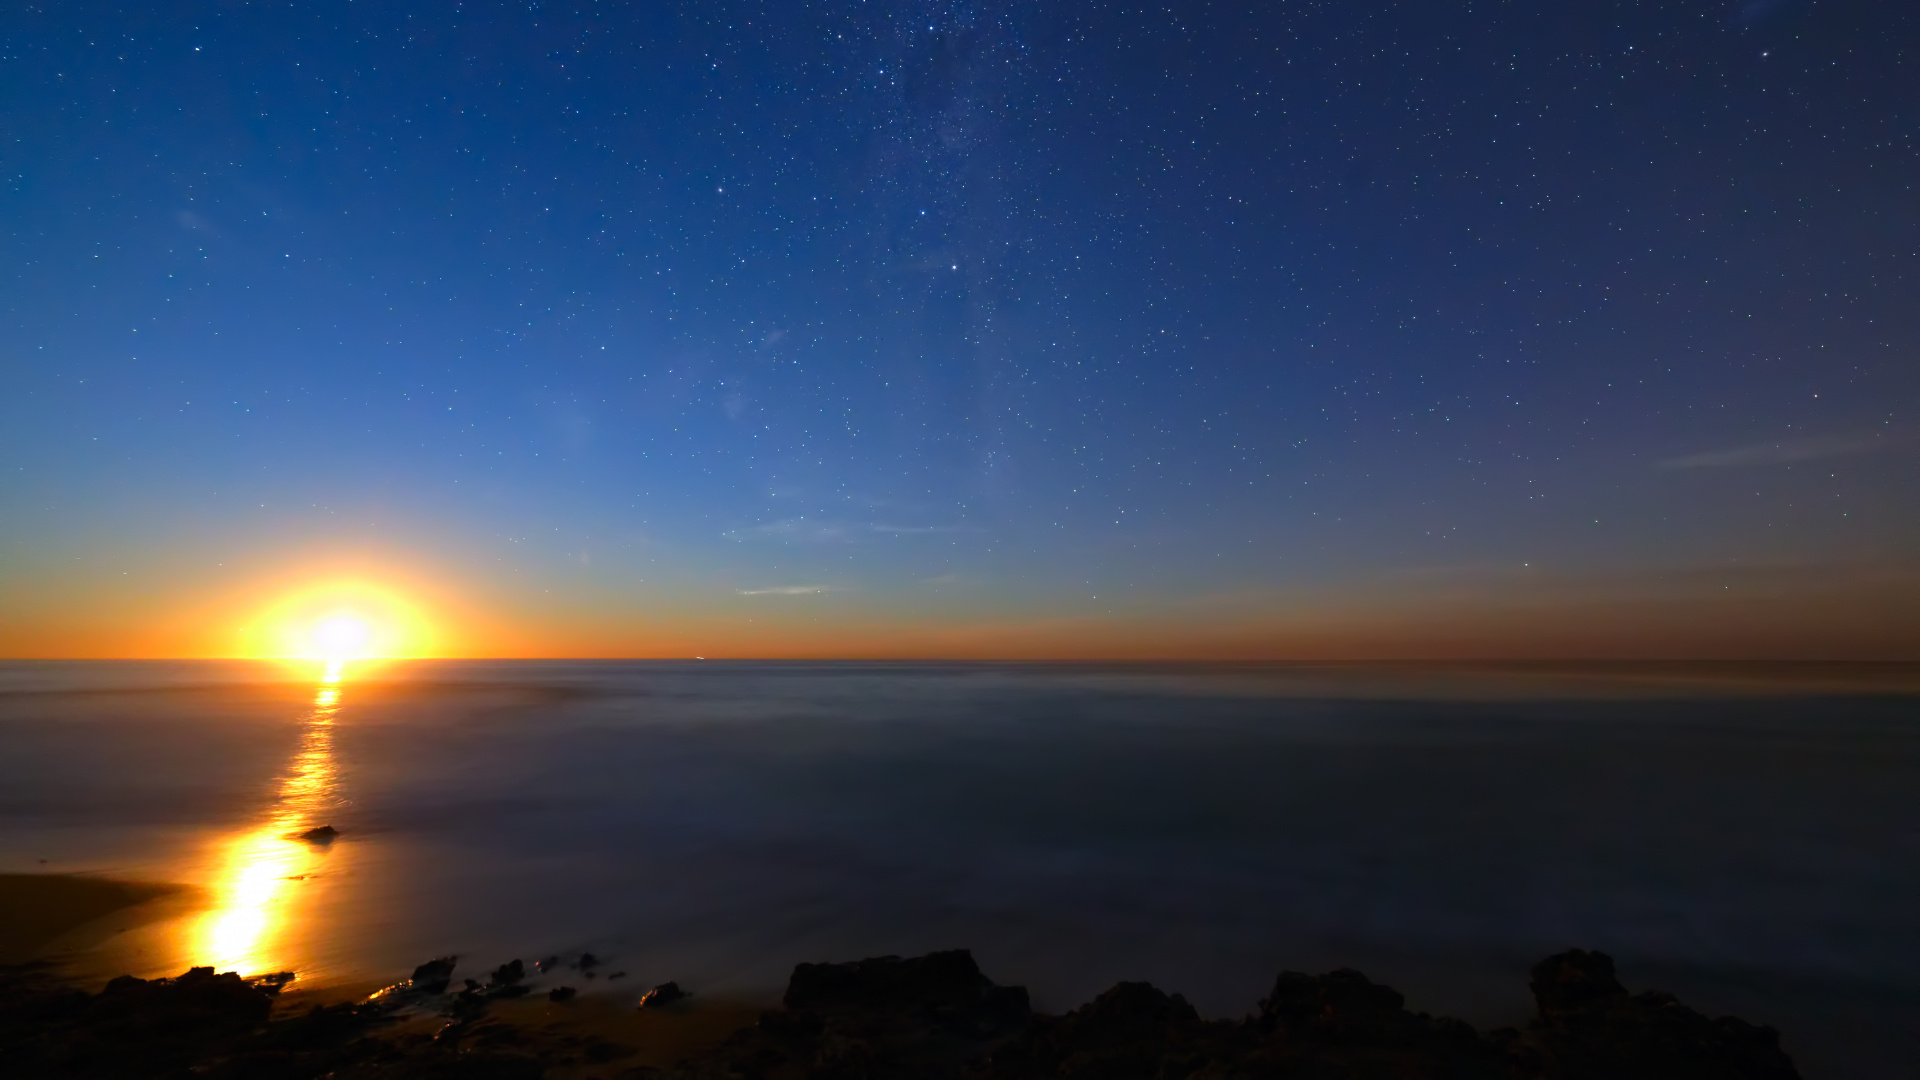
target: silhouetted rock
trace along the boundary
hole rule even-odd
[[[533,1080],[544,1072],[543,1056],[617,1058],[602,1041],[561,1035],[523,1045],[512,1028],[489,1023],[451,1025],[438,1036],[420,1033],[380,1037],[394,1010],[419,1002],[411,993],[384,993],[367,1002],[322,1006],[279,1019],[271,1016],[277,991],[289,980],[282,974],[251,979],[198,967],[172,979],[117,978],[97,994],[62,987],[41,967],[0,967],[0,1074],[11,1080],[222,1080],[409,1080],[423,1078],[482,1080]],[[421,981],[445,980],[451,971],[451,959],[422,965]]]
[[[334,841],[339,834],[338,830],[330,825],[323,825],[306,831],[300,834],[298,838],[313,844],[326,845]]]
[[[641,1009],[663,1008],[682,1001],[689,996],[674,982],[670,981],[658,985],[646,992],[641,998],[638,1004]]]
[[[910,959],[889,956],[839,964],[797,964],[782,1002],[790,1012],[836,1012],[871,1010],[939,1016],[943,1022],[995,1027],[1024,1021],[1029,1013],[1028,995],[1023,987],[999,987],[983,976],[968,950],[950,950]]]
[[[1121,983],[1080,1009],[1058,1018],[1037,1018],[1028,1031],[994,1052],[989,1075],[1006,1080],[1071,1075],[1092,1080],[1152,1080],[1159,1077],[1353,1076],[1466,1080],[1507,1080],[1507,1052],[1463,1023],[1407,1012],[1400,994],[1349,969],[1319,976],[1283,972],[1258,1015],[1243,1022],[1203,1021],[1181,996],[1166,994],[1145,983]]]
[[[1025,989],[997,986],[980,973],[969,952],[958,950],[909,959],[884,957],[843,964],[801,964],[792,972],[782,1011],[765,1013],[755,1027],[737,1034],[716,1051],[684,1066],[684,1074],[691,1077],[758,1076],[770,1078],[909,1077],[937,1080],[961,1077],[995,1045],[1022,1029],[1030,1018]]]
[[[146,980],[124,975],[110,981],[91,1005],[95,1016],[124,1024],[127,1031],[157,1030],[226,1032],[245,1030],[265,1021],[272,1008],[273,992],[251,984],[232,971],[217,975],[212,967],[195,967],[178,977]]]
[[[1598,954],[1566,954],[1543,963],[1534,974],[1543,1017],[1525,1032],[1509,1029],[1484,1035],[1462,1021],[1408,1011],[1400,993],[1349,969],[1318,975],[1282,972],[1256,1014],[1242,1021],[1204,1021],[1184,998],[1138,982],[1121,983],[1064,1016],[1032,1016],[1023,989],[997,986],[981,974],[968,953],[955,951],[906,960],[890,956],[848,964],[800,964],[793,972],[781,1011],[764,1014],[756,1028],[736,1035],[718,1052],[684,1065],[688,1078],[748,1076],[800,1080],[969,1077],[973,1080],[1173,1080],[1254,1080],[1258,1078],[1421,1080],[1788,1080],[1797,1076],[1770,1031],[1731,1020],[1710,1021],[1657,993],[1628,997]]]
[[[464,979],[464,990],[454,996],[447,1008],[448,1015],[453,1019],[456,1025],[468,1024],[477,1020],[486,1013],[490,1004],[491,996],[488,992],[484,992],[480,984],[472,979]],[[442,1035],[452,1034],[457,1039],[458,1032],[443,1032]]]
[[[1259,1033],[1259,1044],[1249,1055],[1250,1061],[1287,1065],[1313,1062],[1322,1067],[1407,1076],[1506,1078],[1508,1054],[1503,1044],[1484,1038],[1465,1022],[1407,1011],[1402,995],[1390,987],[1373,982],[1357,970],[1343,969],[1317,976],[1283,971],[1250,1027]]]
[[[1077,1077],[1150,1080],[1164,1075],[1187,1076],[1217,1057],[1222,1025],[1207,1025],[1183,997],[1164,993],[1144,982],[1121,982],[1086,1005],[1063,1016],[1035,1018],[1029,1029],[992,1053],[990,1075],[1007,1078],[1073,1076]]]
[[[414,969],[410,981],[410,988],[424,994],[439,994],[447,991],[458,957],[448,956],[434,959],[420,965]]]
[[[1532,968],[1531,988],[1540,1014],[1527,1031],[1515,1074],[1530,1080],[1610,1080],[1616,1076],[1651,1080],[1792,1080],[1799,1075],[1789,1056],[1780,1048],[1777,1031],[1730,1017],[1709,1018],[1656,991],[1629,994],[1616,977],[1612,959],[1604,953],[1572,950],[1545,959]]]
[[[125,975],[110,981],[98,995],[69,991],[19,997],[9,994],[0,1014],[0,1054],[9,1077],[155,1077],[186,1072],[216,1048],[225,1053],[254,1042],[266,1024],[282,980],[274,977],[250,982],[231,972],[216,974],[212,967],[199,967],[174,978],[145,980]]]
[[[628,1070],[678,1080],[1054,1080],[1334,1080],[1798,1080],[1773,1030],[1730,1018],[1710,1019],[1657,992],[1628,994],[1606,955],[1575,950],[1536,964],[1532,984],[1540,1015],[1525,1029],[1480,1034],[1463,1022],[1408,1011],[1400,994],[1349,969],[1317,975],[1282,972],[1254,1015],[1242,1020],[1205,1021],[1183,997],[1137,982],[1122,983],[1063,1016],[1034,1016],[1023,988],[994,985],[965,951],[795,967],[781,1009],[668,1072]],[[408,1080],[414,1078],[539,1078],[547,1064],[606,1064],[632,1052],[598,1038],[504,1021],[487,1013],[492,1000],[527,993],[524,964],[510,961],[456,995],[444,996],[455,966],[451,956],[420,965],[405,990],[274,1019],[275,995],[291,976],[242,977],[197,967],[174,979],[115,978],[97,995],[61,987],[39,968],[0,968],[0,1059],[10,1080],[176,1080]],[[436,1009],[451,1021],[434,1034],[385,1023],[416,1008]],[[685,997],[676,985],[665,982],[642,1000],[649,1009]],[[576,996],[571,986],[547,992],[556,1003]]]

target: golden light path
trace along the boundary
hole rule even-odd
[[[217,860],[213,907],[195,925],[188,950],[194,964],[212,964],[216,970],[256,974],[288,969],[292,938],[301,932],[291,891],[319,871],[328,853],[328,843],[302,840],[301,833],[326,824],[336,802],[337,771],[333,752],[333,732],[346,660],[328,660],[304,724],[300,744],[263,823],[227,842]]]

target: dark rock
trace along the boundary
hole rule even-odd
[[[1242,1067],[1263,1070],[1330,1072],[1335,1074],[1507,1080],[1510,1054],[1505,1043],[1484,1037],[1463,1021],[1408,1012],[1401,994],[1348,968],[1319,976],[1283,971],[1256,1016],[1244,1026],[1253,1041],[1240,1052]]]
[[[375,1005],[349,1003],[327,1006],[313,1005],[306,1013],[270,1024],[243,1047],[257,1056],[263,1051],[281,1054],[320,1052],[339,1047],[360,1037],[385,1018],[387,1010]]]
[[[1121,983],[1080,1009],[1059,1018],[1037,1018],[1027,1031],[993,1052],[990,1075],[1007,1080],[1071,1075],[1106,1080],[1151,1080],[1158,1077],[1218,1076],[1387,1077],[1462,1080],[1508,1080],[1506,1050],[1479,1037],[1468,1024],[1407,1013],[1400,994],[1350,969],[1320,976],[1283,973],[1257,1016],[1244,1022],[1204,1021],[1181,996],[1166,994],[1145,983]]]
[[[1626,996],[1627,992],[1616,976],[1613,961],[1607,954],[1574,949],[1546,958],[1532,967],[1529,987],[1542,1019],[1554,1019],[1584,1012]]]
[[[111,981],[97,996],[68,991],[10,1001],[0,1017],[0,1055],[5,1055],[8,1076],[150,1077],[183,1071],[203,1056],[205,1047],[239,1042],[267,1022],[274,995],[230,972],[217,975],[211,967],[194,968],[177,977],[146,980],[124,975]]]
[[[1293,1024],[1324,1022],[1337,1017],[1347,1020],[1377,1019],[1404,1013],[1404,997],[1390,987],[1374,983],[1361,973],[1351,969],[1340,970],[1317,976],[1284,971],[1277,977],[1272,993],[1260,1003],[1260,1018],[1268,1023]]]
[[[609,982],[627,977],[628,972],[622,971],[618,971],[607,976]]]
[[[216,974],[212,967],[194,967],[179,977],[144,980],[125,975],[110,981],[93,1004],[97,1012],[140,1025],[164,1025],[177,1029],[217,1029],[244,1030],[265,1021],[271,1009],[272,994],[252,985],[233,972]]]
[[[1612,959],[1604,953],[1572,950],[1545,959],[1532,968],[1531,988],[1540,1014],[1524,1034],[1525,1050],[1517,1056],[1516,1076],[1531,1080],[1610,1080],[1616,1076],[1651,1080],[1797,1080],[1799,1074],[1790,1057],[1780,1047],[1777,1031],[1730,1017],[1709,1018],[1679,1003],[1673,996],[1653,991],[1630,995],[1616,977]]]
[[[491,989],[483,989],[479,983],[472,979],[464,979],[464,990],[454,995],[445,1010],[454,1022],[448,1031],[443,1031],[440,1037],[449,1041],[458,1038],[461,1029],[477,1021],[485,1015],[495,994]]]
[[[1151,1080],[1164,1075],[1188,1076],[1218,1056],[1207,1044],[1218,1040],[1217,1025],[1207,1025],[1180,995],[1168,995],[1144,982],[1121,982],[1081,1008],[1060,1017],[1037,1018],[1028,1030],[991,1054],[991,1076],[1009,1078],[1074,1077]]]
[[[559,963],[559,959],[556,955],[536,962],[536,969],[543,974],[549,971]]]
[[[1481,1034],[1462,1022],[1408,1012],[1399,993],[1348,969],[1317,976],[1283,972],[1255,1015],[1240,1021],[1205,1021],[1184,999],[1142,983],[1121,983],[1065,1016],[1033,1016],[1023,989],[992,984],[963,950],[913,958],[884,957],[845,964],[802,964],[793,971],[783,1008],[671,1071],[676,1080],[760,1077],[769,1080],[1052,1080],[1257,1080],[1261,1078],[1419,1080],[1798,1080],[1772,1029],[1699,1014],[1661,992],[1628,993],[1605,954],[1574,951],[1550,957],[1532,970],[1539,1015],[1528,1027]],[[276,1019],[271,1014],[286,974],[251,979],[198,967],[174,979],[117,978],[96,994],[65,988],[39,968],[0,968],[0,1061],[9,1080],[184,1080],[396,1080],[419,1077],[538,1077],[546,1062],[605,1064],[628,1054],[622,1047],[488,1018],[491,1001],[528,992],[523,964],[512,961],[450,998],[442,996],[455,968],[451,956],[420,965],[408,990]],[[382,1027],[401,1010],[425,1004],[428,987],[450,1022],[436,1035]],[[685,996],[668,982],[643,999],[649,1009]],[[551,1001],[571,1000],[573,987],[550,989]]]
[[[329,824],[310,829],[299,834],[298,838],[307,842],[323,846],[329,844],[335,840],[339,834],[338,830]]]
[[[946,1019],[999,1025],[1024,1022],[1029,1012],[1028,996],[1024,987],[999,987],[983,976],[968,950],[952,950],[910,959],[888,956],[841,964],[800,964],[793,970],[783,1003],[789,1011],[841,1011],[859,1009],[938,1014]]]
[[[658,985],[645,993],[639,1001],[639,1007],[643,1009],[663,1008],[683,1001],[689,996],[674,982],[670,981]]]
[[[410,981],[410,988],[424,994],[440,994],[447,991],[458,957],[448,956],[434,959],[420,965],[414,969]]]
[[[65,988],[34,968],[0,968],[0,1074],[11,1080],[270,1080],[411,1080],[415,1078],[536,1078],[544,1071],[541,1056],[565,1046],[474,1045],[416,1034],[383,1039],[378,1033],[399,1004],[390,993],[368,1002],[314,1007],[302,1014],[276,1019],[271,1016],[276,991],[288,981],[278,976],[251,979],[198,967],[174,979],[116,978],[97,994]]]
[[[270,995],[277,995],[290,983],[296,978],[296,973],[289,971],[284,971],[254,977],[247,980],[250,985]]]
[[[1023,988],[997,986],[981,974],[967,951],[953,951],[910,959],[883,957],[845,964],[801,964],[791,976],[782,1011],[765,1013],[756,1027],[735,1035],[717,1051],[685,1067],[692,1077],[746,1076],[845,1078],[913,1077],[917,1080],[957,1080],[982,1061],[993,1046],[1022,1029],[1028,1019],[1027,996]]]
[[[588,972],[600,964],[600,959],[590,952],[583,952],[577,963],[577,967],[584,972]]]

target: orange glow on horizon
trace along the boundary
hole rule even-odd
[[[317,660],[336,666],[348,661],[436,656],[443,644],[425,610],[393,588],[362,581],[344,581],[311,586],[281,598],[253,616],[243,628],[238,656],[258,658]]]
[[[0,657],[11,659],[222,659],[284,662],[302,680],[331,660],[346,660],[359,671],[415,659],[630,658],[1059,660],[1678,659],[1913,659],[1920,656],[1920,616],[1911,601],[1916,575],[1905,569],[1871,566],[1846,574],[1759,572],[1727,589],[1720,576],[1675,584],[1623,576],[1394,578],[1309,588],[1226,590],[1193,597],[1164,597],[1123,612],[1085,611],[1066,601],[988,587],[968,598],[853,590],[806,596],[748,595],[703,578],[647,583],[592,579],[531,581],[438,554],[315,547],[258,551],[240,563],[159,577],[148,588],[89,571],[22,577],[0,592]]]

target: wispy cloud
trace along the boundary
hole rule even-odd
[[[962,525],[943,525],[909,526],[882,524],[873,524],[865,527],[871,533],[891,535],[933,535],[972,533],[980,531],[975,527]]]
[[[844,591],[841,587],[822,584],[816,585],[790,585],[738,590],[739,595],[748,596],[791,596],[814,595],[832,592]]]
[[[867,537],[944,535],[978,533],[981,529],[968,525],[902,525],[885,523],[839,522],[803,517],[796,517],[730,530],[722,535],[733,540],[774,539],[790,542],[819,543],[851,542]]]
[[[1857,436],[1836,436],[1832,437],[1798,439],[1746,445],[1666,459],[1655,463],[1659,470],[1682,470],[1728,468],[1782,464],[1811,460],[1873,453],[1893,445],[1893,440],[1883,437]]]
[[[802,517],[779,520],[727,531],[723,536],[736,540],[761,539],[776,539],[793,542],[832,542],[852,539],[847,526]]]

